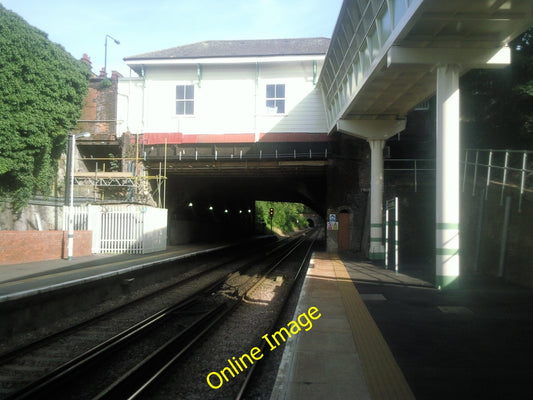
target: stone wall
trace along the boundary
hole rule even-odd
[[[63,227],[63,218],[62,205],[63,199],[57,199],[57,204],[50,199],[46,200],[42,200],[32,199],[26,207],[22,211],[17,213],[13,211],[8,201],[0,201],[0,231],[7,230],[25,231],[40,230],[46,231],[51,230],[61,230]]]

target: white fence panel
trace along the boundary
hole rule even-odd
[[[122,253],[141,254],[165,250],[167,239],[167,210],[145,206],[135,205],[114,205],[102,206],[90,205],[86,207],[74,207],[75,230],[91,230],[93,234],[92,252],[116,254]],[[68,230],[68,207],[64,207],[64,229]]]
[[[92,253],[101,253],[101,238],[102,220],[100,214],[101,213],[100,206],[88,205],[88,230],[91,230],[93,232],[92,237]]]
[[[88,230],[88,208],[85,206],[77,206],[73,208],[74,212],[74,216],[73,220],[74,230]],[[69,206],[63,206],[63,230],[68,230],[68,226]]]
[[[165,250],[167,241],[167,209],[155,208],[150,207],[145,209],[144,216],[145,220],[144,227],[143,253],[148,253]]]
[[[143,252],[143,232],[144,216],[139,206],[102,206],[101,213],[101,217],[102,225],[100,243],[100,252],[105,253],[122,253],[139,254]]]

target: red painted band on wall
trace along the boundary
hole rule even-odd
[[[145,133],[139,138],[140,142],[146,145],[155,145],[164,144],[166,139],[166,144],[193,144],[210,143],[214,144],[221,143],[255,143],[255,134],[251,133],[237,134],[184,134],[179,131],[174,133]],[[280,143],[289,142],[328,142],[333,139],[326,133],[315,133],[292,132],[288,133],[259,133],[259,142],[266,142],[271,143],[276,142]],[[135,135],[131,135],[131,140],[133,144],[136,140]]]

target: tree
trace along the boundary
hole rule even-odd
[[[68,132],[74,127],[81,114],[83,100],[88,90],[89,67],[80,61],[76,60],[59,45],[49,41],[45,33],[29,25],[20,16],[0,6],[0,195],[12,197],[13,208],[17,211],[24,207],[30,197],[35,193],[49,194],[57,167],[57,160],[64,149]]]
[[[501,70],[472,70],[461,79],[461,96],[462,118],[464,124],[465,142],[466,147],[496,147],[519,148],[530,147],[533,143],[533,28],[530,28],[511,43],[512,61],[511,65]]]
[[[270,208],[274,208],[274,212],[272,220],[273,226],[286,233],[307,227],[308,224],[306,219],[300,215],[308,209],[302,204],[298,203],[274,202],[256,201],[256,214],[258,221],[265,223],[266,226],[270,227],[270,217],[269,212]]]

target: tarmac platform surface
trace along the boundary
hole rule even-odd
[[[311,330],[288,340],[271,399],[422,399],[533,399],[533,390],[530,381],[533,376],[533,290],[509,284],[502,280],[479,275],[460,277],[452,287],[440,290],[411,271],[399,273],[356,259],[348,253],[343,254],[315,253],[304,283],[295,317],[312,305],[321,310],[322,316]]]

